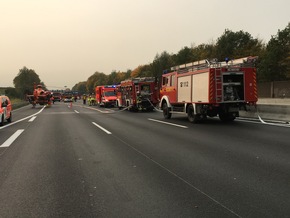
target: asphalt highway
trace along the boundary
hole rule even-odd
[[[26,106],[13,112],[13,120],[11,124],[6,123],[0,130],[0,217],[150,217],[290,217],[290,160],[289,125],[240,119],[230,123],[223,123],[217,119],[209,119],[199,124],[192,124],[182,115],[173,115],[171,120],[165,120],[160,112],[131,112],[111,108],[83,105],[79,102],[70,104],[61,102],[45,108]]]

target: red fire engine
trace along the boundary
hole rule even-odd
[[[220,120],[225,121],[232,121],[239,116],[239,109],[249,104],[255,105],[257,101],[256,72],[254,65],[258,57],[248,57],[229,61],[221,62],[204,60],[173,67],[170,72],[165,72],[162,76],[162,86],[160,92],[161,101],[159,106],[163,109],[164,118],[169,119],[173,113],[183,113],[187,115],[190,122],[195,122],[204,119],[208,116],[210,117],[219,116]]]
[[[116,98],[117,100],[116,93],[116,86],[114,85],[104,85],[102,86],[98,86],[95,88],[96,98],[96,103],[100,106],[108,107],[109,106],[115,106],[116,104]]]
[[[155,108],[154,107],[158,105],[158,100],[159,94],[156,79],[153,77],[140,77],[136,78],[130,79],[120,82],[122,83],[117,87],[117,106],[120,108],[128,107],[130,111],[135,111],[142,110],[151,111]]]

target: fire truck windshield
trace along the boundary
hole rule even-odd
[[[104,92],[104,96],[115,96],[116,95],[114,91],[106,91],[108,92]]]

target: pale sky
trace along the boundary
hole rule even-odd
[[[166,51],[173,55],[186,46],[197,45],[214,41],[223,34],[225,29],[249,32],[254,38],[258,37],[268,43],[272,35],[276,35],[278,30],[283,30],[290,21],[290,0],[284,0],[150,0],[0,0],[0,87],[13,86],[13,80],[24,66],[35,71],[43,82],[51,89],[60,88],[66,86],[70,88],[80,81],[84,81],[96,71],[110,74],[113,70],[125,72],[129,69],[134,69],[140,65],[152,63],[156,54]]]

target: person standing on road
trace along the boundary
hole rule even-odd
[[[86,95],[84,93],[83,98],[83,104],[86,104]]]
[[[91,106],[91,95],[89,95],[88,100],[88,105]]]

